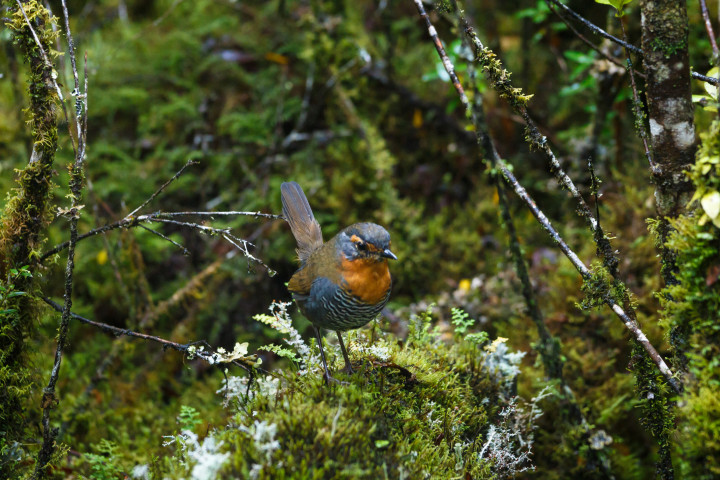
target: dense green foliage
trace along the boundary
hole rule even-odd
[[[292,179],[303,185],[326,238],[355,221],[374,221],[388,228],[399,261],[392,263],[393,293],[386,318],[348,335],[355,376],[336,375],[349,384],[323,386],[314,341],[307,322],[292,306],[293,326],[283,307],[264,316],[271,302],[291,300],[284,284],[294,270],[294,241],[284,221],[247,216],[177,218],[225,229],[253,243],[250,252],[279,273],[273,277],[218,236],[175,223],[147,223],[156,233],[138,227],[121,228],[81,240],[77,248],[73,311],[87,318],[182,343],[202,340],[256,362],[253,381],[235,364],[213,364],[137,339],[109,335],[73,319],[59,377],[58,399],[49,416],[59,431],[55,457],[44,471],[52,478],[417,478],[597,478],[642,479],[674,467],[676,478],[710,479],[720,474],[719,334],[720,289],[720,136],[715,93],[696,82],[705,109],[696,109],[696,128],[702,140],[692,178],[698,193],[686,215],[676,219],[668,247],[677,250],[678,284],[663,289],[657,255],[652,178],[633,127],[632,97],[624,71],[588,48],[542,2],[463,2],[486,48],[476,64],[491,76],[476,85],[498,151],[592,273],[585,283],[509,190],[509,207],[540,318],[531,318],[508,243],[512,236],[490,173],[412,2],[104,0],[68,3],[80,66],[86,51],[89,86],[87,184],[80,233],[120,220],[140,205],[189,160],[198,161],[140,211],[280,211],[280,183]],[[7,194],[0,231],[3,276],[0,288],[0,479],[30,475],[41,443],[41,397],[52,366],[59,314],[44,305],[41,297],[62,298],[66,250],[44,258],[43,253],[68,239],[68,220],[57,212],[69,206],[67,168],[73,157],[66,120],[43,79],[35,45],[14,2],[6,2],[8,23],[2,33],[0,109],[0,185]],[[593,237],[542,157],[541,131],[597,215],[620,260],[617,278],[597,258]],[[640,327],[683,380],[685,392],[676,394],[603,300],[606,295],[635,310]],[[465,85],[470,79],[451,1],[429,13]],[[61,87],[72,85],[69,62],[43,8],[33,1],[25,3],[55,65]],[[695,2],[689,2],[691,63],[699,73],[710,70],[709,45]],[[593,2],[566,2],[595,23],[620,36],[613,9]],[[634,1],[623,7],[630,41],[639,45],[639,11]],[[514,113],[526,108],[540,131],[530,133]],[[337,347],[328,343],[333,372],[341,366]],[[28,163],[34,149],[50,161]],[[587,171],[589,156],[601,185]],[[73,115],[73,97],[68,94],[65,108]]]

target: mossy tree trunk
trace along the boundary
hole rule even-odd
[[[684,173],[694,162],[696,147],[694,120],[694,109],[691,98],[691,81],[688,51],[688,20],[685,0],[643,0],[641,4],[642,16],[642,47],[644,54],[645,69],[647,73],[646,92],[648,107],[651,145],[657,169],[654,175],[657,212],[661,222],[659,233],[663,244],[666,242],[670,228],[666,218],[675,218],[683,213],[693,190],[692,183]],[[666,283],[674,283],[675,260],[673,252],[663,247],[662,258],[662,273]]]
[[[676,253],[665,245],[671,231],[670,220],[682,214],[692,194],[693,185],[685,173],[694,163],[696,145],[688,49],[688,20],[685,0],[641,0],[642,26],[642,47],[644,54],[644,64],[647,75],[646,88],[651,146],[654,159],[654,176],[656,205],[659,222],[657,233],[661,242],[662,277],[667,285],[676,284]],[[649,370],[638,367],[637,388],[645,414],[644,422],[657,439],[659,445],[658,478],[672,479],[674,475],[670,449],[670,434],[673,422],[672,403]],[[685,336],[679,330],[671,333],[677,368],[685,369],[684,350]]]
[[[656,203],[659,222],[657,232],[661,245],[662,275],[666,285],[676,285],[676,253],[665,246],[672,229],[668,220],[676,218],[683,213],[693,191],[693,185],[685,173],[694,163],[696,148],[694,121],[694,109],[691,97],[691,81],[688,51],[688,20],[685,0],[643,0],[641,4],[642,14],[642,44],[647,74],[646,91],[648,106],[651,143],[657,169],[654,174]],[[684,353],[687,347],[687,329],[679,325],[670,331],[670,340],[673,347],[675,368],[682,372],[687,371],[687,360]]]
[[[35,322],[30,297],[26,293],[32,290],[32,258],[47,218],[55,153],[57,146],[57,121],[56,117],[57,95],[53,77],[54,70],[49,57],[53,49],[56,36],[52,29],[50,14],[44,7],[33,0],[22,2],[22,10],[16,2],[6,2],[12,15],[7,24],[29,67],[28,83],[30,106],[28,113],[33,143],[33,150],[27,166],[18,173],[18,185],[8,201],[0,223],[0,268],[3,298],[3,308],[0,314],[0,381],[3,386],[0,390],[0,422],[3,426],[0,441],[0,478],[16,478],[16,457],[28,418],[23,409],[33,389],[32,374],[26,362],[24,343]],[[24,266],[30,266],[28,275],[15,274]],[[28,25],[29,21],[36,35]]]

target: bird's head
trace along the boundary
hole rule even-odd
[[[338,235],[340,249],[347,260],[363,259],[369,261],[383,261],[386,259],[398,260],[396,256],[390,249],[391,245],[389,233],[382,227],[373,223],[358,223],[350,226],[341,231]]]

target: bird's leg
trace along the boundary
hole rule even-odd
[[[337,334],[342,353],[344,358],[345,364],[343,371],[348,374],[353,374],[354,372],[351,366],[351,363],[341,335],[341,331],[336,331]]]
[[[323,348],[322,336],[319,327],[314,327],[315,329],[322,362],[324,370],[324,379],[327,386],[330,382],[339,383],[339,381],[330,375],[329,372],[326,361]]]

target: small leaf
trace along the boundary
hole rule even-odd
[[[700,202],[704,210],[713,222],[715,225],[717,220],[720,213],[720,192],[714,191],[704,195]]]
[[[387,440],[376,440],[375,443],[375,447],[379,449],[386,448],[391,443]]]
[[[8,298],[11,298],[26,295],[26,292],[20,291],[14,291],[9,294],[8,293]]]
[[[616,12],[616,17],[620,17],[624,15],[623,9],[624,5],[628,4],[632,2],[632,0],[595,0],[597,3],[602,4],[609,5],[616,9],[617,13]]]

